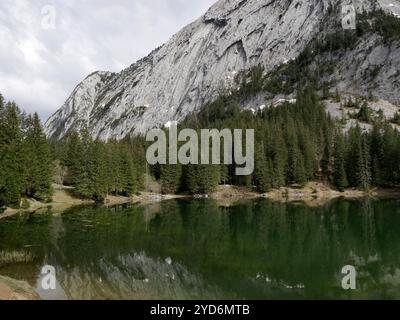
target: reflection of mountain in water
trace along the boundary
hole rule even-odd
[[[114,299],[159,298],[171,299],[218,298],[254,299],[297,298],[400,298],[399,278],[400,262],[400,208],[398,200],[366,200],[360,201],[336,200],[322,207],[312,208],[302,204],[275,203],[265,200],[250,201],[230,208],[222,208],[212,201],[198,201],[180,200],[164,202],[155,207],[147,206],[116,207],[111,209],[93,206],[75,208],[58,217],[40,216],[29,218],[16,218],[0,223],[0,250],[29,250],[35,260],[21,264],[13,264],[0,268],[1,274],[35,283],[41,266],[48,264],[56,266],[58,279],[68,296],[75,299],[82,298]],[[341,289],[341,268],[348,264],[356,266],[358,273],[358,291],[346,292]]]
[[[119,256],[114,259],[102,259],[88,267],[82,268],[78,266],[71,269],[67,270],[62,267],[57,269],[59,270],[58,277],[62,285],[66,289],[68,296],[74,299],[201,299],[206,297],[212,299],[216,299],[226,297],[216,286],[208,285],[201,277],[191,273],[184,267],[178,263],[173,262],[170,264],[164,261],[150,258],[144,253],[123,256]]]

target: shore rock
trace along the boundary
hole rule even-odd
[[[15,280],[7,277],[0,276],[0,300],[40,300],[39,295],[35,291],[27,282]]]

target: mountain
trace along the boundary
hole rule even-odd
[[[95,72],[80,83],[62,107],[46,121],[45,130],[49,137],[60,139],[71,129],[79,130],[87,126],[92,136],[105,140],[111,138],[122,139],[125,135],[144,133],[151,128],[164,126],[169,122],[183,120],[186,116],[212,101],[222,92],[238,90],[238,76],[256,66],[263,65],[263,75],[267,77],[275,71],[301,57],[313,41],[343,31],[341,25],[341,7],[353,1],[342,0],[219,0],[205,14],[172,37],[168,42],[120,73]],[[329,66],[331,70],[323,75],[323,81],[330,84],[328,89],[360,95],[372,94],[381,99],[395,103],[400,100],[400,74],[398,70],[400,63],[400,51],[397,39],[387,39],[375,29],[361,35],[348,46],[339,50],[327,50],[318,56],[311,52],[313,59],[307,63]],[[354,0],[357,13],[377,11],[381,8],[399,13],[399,1],[377,0]],[[242,100],[243,107],[254,108],[275,99],[290,96],[289,91],[284,94],[277,92],[267,98],[264,91]]]

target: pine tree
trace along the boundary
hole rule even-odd
[[[97,140],[92,143],[89,158],[93,159],[93,163],[92,172],[90,173],[92,186],[92,198],[97,201],[104,201],[108,193],[108,184],[107,177],[108,179],[107,170],[107,161],[106,148],[103,142]]]
[[[274,171],[272,160],[268,158],[262,161],[258,162],[257,161],[257,165],[255,169],[255,180],[258,191],[263,192],[263,193],[271,191],[272,187],[272,183],[273,169]]]
[[[302,154],[298,145],[298,141],[297,136],[294,132],[294,128],[293,121],[288,123],[287,133],[288,132],[287,138],[288,148],[288,155],[287,180],[289,184],[295,184],[304,185],[306,181],[306,176],[304,166],[304,159]]]
[[[67,185],[74,186],[78,183],[80,178],[81,172],[81,165],[82,161],[81,159],[83,151],[83,147],[79,135],[76,131],[72,131],[67,134],[66,141],[66,148],[65,157],[61,161],[62,165],[64,165],[68,170],[66,181]]]
[[[377,125],[374,125],[373,129],[370,134],[370,145],[372,164],[372,183],[375,185],[379,185],[383,183],[381,166],[383,163],[383,141],[381,133],[382,127]]]
[[[390,125],[386,125],[383,131],[382,138],[382,156],[381,175],[384,183],[390,185],[394,182],[398,182],[398,162],[398,147],[399,135]]]
[[[24,187],[26,196],[35,198],[42,201],[49,201],[51,196],[51,184],[52,176],[51,178],[52,165],[49,145],[40,122],[39,116],[36,113],[32,116],[28,117],[27,124],[27,128],[23,145],[24,161],[23,168],[24,166]]]
[[[129,150],[128,146],[121,142],[119,145],[119,174],[121,178],[121,188],[120,192],[126,196],[132,195],[138,191],[137,181],[133,158],[131,153]]]
[[[306,180],[312,180],[317,170],[318,166],[316,158],[316,147],[311,136],[309,132],[305,127],[301,126],[298,133],[299,139],[299,146],[302,151],[304,162],[304,168],[305,172]]]
[[[230,178],[230,169],[228,165],[221,164],[220,169],[220,183],[224,185],[228,184],[231,179]]]
[[[163,165],[159,168],[161,169],[161,173],[160,180],[162,191],[165,194],[174,194],[178,192],[180,188],[181,184],[182,174],[182,169],[181,165]]]
[[[334,158],[334,167],[333,178],[335,186],[337,187],[339,191],[343,192],[346,187],[347,189],[348,184],[345,166],[345,156],[346,152],[345,148],[345,144],[343,136],[339,131],[335,139]]]
[[[271,144],[270,151],[266,153],[269,154],[271,158],[273,166],[272,185],[273,188],[279,188],[285,185],[286,177],[287,159],[288,155],[286,145],[284,140],[283,135],[281,130],[277,128],[273,128],[272,133],[271,140]]]
[[[255,153],[255,169],[254,176],[255,184],[258,190],[265,193],[270,191],[272,187],[273,165],[272,160],[268,157],[267,159],[266,153],[264,147],[264,141],[260,145],[256,146]]]
[[[360,155],[361,143],[361,136],[362,134],[361,129],[358,125],[354,128],[351,128],[348,133],[346,141],[347,146],[346,167],[346,172],[348,181],[350,186],[355,187],[359,187],[359,179],[358,175],[359,167],[358,165],[361,160],[359,160]]]
[[[87,129],[83,129],[80,134],[73,131],[68,134],[67,143],[67,153],[66,151],[67,158],[63,160],[68,168],[68,179],[76,194],[84,198],[92,199],[94,195],[93,178],[96,168],[96,162],[92,153],[93,141],[91,138]]]
[[[119,152],[118,145],[115,140],[112,140],[107,143],[107,172],[108,180],[107,178],[109,188],[109,192],[114,195],[118,195],[121,191],[122,187],[121,185],[121,181],[120,162],[118,158]]]
[[[5,159],[6,146],[5,125],[6,123],[5,104],[3,96],[0,93],[0,208],[6,205],[5,192],[6,194],[6,185],[5,181],[6,177],[6,168],[4,159]]]
[[[202,193],[203,194],[208,194],[215,191],[219,183],[220,179],[220,174],[219,169],[221,168],[217,165],[198,165],[197,168],[198,170],[197,174],[197,178],[198,192]]]
[[[370,188],[372,180],[371,167],[370,153],[368,141],[366,136],[364,135],[363,135],[360,143],[358,152],[359,152],[357,159],[358,170],[357,173],[358,180],[358,184],[362,189],[367,190]]]
[[[50,200],[51,194],[51,183],[52,167],[50,151],[48,142],[43,132],[38,115],[28,116],[20,111],[19,107],[13,102],[5,103],[4,99],[0,94],[0,207],[5,206],[10,206],[15,208],[19,208],[22,196],[31,197],[41,201],[46,201]]]
[[[87,129],[83,129],[80,134],[81,140],[81,148],[82,152],[79,157],[78,179],[75,182],[75,192],[85,198],[92,199],[94,192],[92,183],[93,179],[93,175],[95,171],[95,162],[92,155],[91,150],[93,141]]]
[[[192,164],[185,166],[184,175],[185,185],[184,183],[185,188],[189,193],[194,194],[195,194],[200,192],[200,188],[198,183],[199,177],[199,173],[198,166],[196,165],[190,165]]]
[[[304,158],[302,154],[298,149],[296,152],[297,154],[298,155],[293,158],[297,158],[297,164],[295,160],[294,163],[296,163],[294,173],[294,179],[293,181],[301,186],[303,186],[305,185],[307,181],[304,165]]]
[[[371,120],[371,110],[368,106],[367,102],[364,101],[357,115],[357,119],[363,122],[365,122],[369,123]]]
[[[2,176],[2,182],[0,182],[0,186],[2,186],[2,191],[0,195],[0,203],[6,205],[17,208],[19,208],[20,204],[23,180],[21,161],[20,163],[21,155],[21,148],[22,140],[20,111],[15,103],[7,103],[3,112],[4,112],[1,131],[3,131],[2,138],[3,140],[2,145],[1,168],[3,173]]]

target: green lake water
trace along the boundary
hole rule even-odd
[[[222,207],[212,200],[174,200],[146,206],[121,206],[110,208],[91,206],[73,208],[60,215],[49,214],[14,217],[0,221],[0,275],[28,281],[46,299],[297,299],[400,299],[400,200],[365,200],[335,200],[321,207],[309,207],[302,203],[290,204],[271,202],[267,200],[248,201],[232,207]],[[45,265],[53,265],[56,271],[57,290],[41,290],[41,268]],[[348,264],[357,269],[357,289],[347,291],[342,288],[342,268]]]

